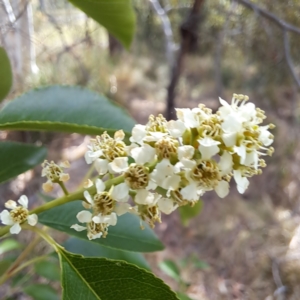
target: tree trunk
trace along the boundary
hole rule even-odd
[[[200,13],[204,0],[194,0],[193,6],[189,15],[185,21],[180,27],[181,41],[177,59],[175,61],[172,70],[170,83],[168,89],[166,115],[167,120],[171,120],[175,114],[175,105],[176,89],[183,67],[185,55],[195,50],[198,40],[198,27],[200,20]]]

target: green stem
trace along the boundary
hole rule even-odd
[[[30,211],[29,214],[38,214],[53,208],[67,203],[70,202],[78,200],[84,200],[84,198],[83,194],[86,189],[92,195],[96,193],[96,189],[95,185],[94,185],[87,189],[83,188],[73,193],[69,194],[57,199],[51,201],[45,204]],[[124,182],[124,176],[119,176],[105,182],[106,188],[106,190],[109,190],[112,185],[116,185],[121,183]],[[1,228],[0,229],[0,237],[3,236],[8,233],[11,226],[5,226]]]
[[[40,237],[38,236],[36,236],[34,240],[32,240],[19,256],[3,275],[0,278],[0,285],[2,284],[11,277],[16,273],[15,270],[17,270],[20,264],[32,251],[36,245],[39,241]]]
[[[37,227],[27,225],[26,223],[23,227],[25,229],[30,230],[36,233],[46,241],[49,245],[53,247],[56,252],[58,252],[58,249],[59,245],[55,242],[53,238],[44,231],[41,229]]]
[[[27,246],[19,256],[9,268],[6,273],[9,274],[9,273],[14,271],[19,265],[32,251],[38,242],[39,242],[40,238],[39,236],[36,236]]]
[[[36,257],[32,259],[27,261],[16,268],[12,271],[8,273],[3,275],[0,279],[0,285],[2,284],[19,272],[23,269],[32,264],[38,261],[47,259],[50,256],[47,254],[45,255]]]
[[[58,184],[59,184],[63,191],[65,195],[69,195],[69,193],[65,186],[63,182],[59,182]]]

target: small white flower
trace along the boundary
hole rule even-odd
[[[116,225],[117,221],[117,217],[115,213],[111,213],[110,215],[105,215],[104,217],[101,213],[95,216],[94,217],[90,211],[80,211],[76,216],[79,222],[81,223],[85,223],[88,225],[86,226],[82,226],[77,224],[71,225],[73,226],[69,227],[79,232],[82,231],[87,230],[88,232],[87,237],[88,235],[89,240],[100,238],[105,233],[104,237],[107,233],[107,227],[111,225],[113,226]],[[97,228],[97,224],[101,224],[105,226],[98,228]]]
[[[23,197],[22,195],[18,201],[18,203],[22,206],[18,206],[16,202],[12,200],[10,200],[5,203],[5,207],[11,209],[10,213],[8,210],[3,210],[0,214],[0,219],[3,224],[8,225],[13,225],[10,229],[10,233],[13,234],[17,234],[21,231],[21,227],[20,224],[26,221],[27,221],[29,225],[34,226],[37,224],[38,218],[36,214],[33,214],[29,215],[28,206],[28,199],[24,194]]]

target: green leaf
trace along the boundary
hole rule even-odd
[[[183,224],[183,225],[188,226],[190,219],[194,218],[196,216],[202,211],[203,207],[203,202],[204,201],[200,200],[192,207],[188,205],[182,206],[179,208],[179,212],[181,220]]]
[[[47,284],[32,284],[30,285],[29,285],[24,288],[24,292],[30,296],[31,296],[33,300],[59,300],[60,298],[57,294],[57,293],[52,287]]]
[[[112,300],[116,299],[129,300],[160,300],[164,299],[173,300],[178,300],[175,293],[160,279],[156,277],[151,273],[126,262],[101,258],[85,258],[81,256],[70,253],[59,247],[58,251],[60,258],[62,274],[63,299],[90,300],[98,299],[105,300]]]
[[[59,281],[60,279],[60,272],[59,267],[57,264],[57,262],[45,260],[43,261],[36,262],[34,266],[35,272],[36,273],[41,276],[50,280],[57,281],[55,280]]]
[[[180,300],[192,300],[189,296],[184,293],[178,292],[177,295]]]
[[[38,147],[33,145],[19,143],[13,142],[0,142],[0,182],[6,181],[34,167],[42,162],[46,156],[47,152],[46,148],[42,147]]]
[[[10,90],[12,85],[13,76],[12,75],[12,71],[9,59],[7,54],[4,48],[0,47],[0,95],[0,101],[1,101],[6,97]]]
[[[11,259],[7,259],[5,260],[1,260],[0,263],[0,276],[2,276],[10,266],[13,262]]]
[[[179,282],[181,281],[180,271],[178,267],[174,261],[170,260],[165,260],[159,264],[159,268],[166,274],[175,280]]]
[[[134,264],[146,270],[151,270],[144,256],[140,253],[125,251],[104,247],[98,244],[73,237],[64,242],[64,247],[69,251],[76,254],[80,254],[87,257],[102,257],[112,259],[123,260],[129,263]]]
[[[104,246],[117,249],[139,252],[150,252],[162,250],[164,247],[150,227],[145,224],[145,230],[140,230],[140,219],[136,216],[128,213],[118,218],[118,222],[116,226],[110,226],[109,228],[107,237],[92,240],[91,242]],[[78,223],[76,216],[78,212],[84,210],[80,201],[75,201],[70,203],[51,209],[39,214],[39,222],[45,225],[68,234],[88,241],[85,230],[80,232],[70,228],[74,224]]]
[[[3,253],[11,251],[17,249],[18,249],[22,247],[22,244],[17,241],[13,239],[5,239],[5,240],[1,242],[0,247],[0,255],[5,254]]]
[[[73,133],[73,132],[92,135],[96,134],[100,134],[105,130],[111,134],[120,129],[126,131],[130,131],[134,125],[133,119],[121,108],[97,93],[79,87],[55,86],[48,87],[34,90],[22,95],[9,103],[0,111],[0,130],[3,129],[46,131],[55,131]]]
[[[88,0],[84,1],[80,0],[68,0],[72,3],[85,13],[96,21],[103,26],[113,35],[128,49],[130,45],[134,36],[136,20],[134,11],[130,0]]]

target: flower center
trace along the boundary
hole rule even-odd
[[[14,223],[21,223],[27,220],[29,213],[27,209],[21,206],[19,206],[10,211],[10,215]]]
[[[145,188],[148,184],[149,180],[149,175],[148,170],[144,166],[135,164],[131,164],[128,170],[124,173],[125,180],[128,185],[131,189],[141,189]]]
[[[155,143],[155,145],[156,153],[158,157],[158,159],[162,159],[166,158],[168,159],[172,157],[170,156],[175,156],[177,155],[178,141],[174,139],[166,138],[164,138]]]
[[[105,238],[107,236],[108,230],[108,224],[104,223],[96,223],[92,221],[91,222],[87,224],[88,230],[88,234],[89,238],[91,238],[95,235],[102,233],[101,237]]]
[[[103,192],[99,194],[96,194],[94,197],[94,204],[93,208],[95,212],[95,213],[99,214],[100,213],[104,215],[107,215],[114,211],[115,204],[115,200],[111,198],[111,197],[108,192]]]
[[[161,223],[161,214],[158,207],[157,206],[139,205],[139,210],[140,216],[143,221],[147,221],[151,228],[154,228],[156,222]]]
[[[52,182],[60,182],[60,176],[63,172],[62,168],[60,167],[52,161],[50,163],[47,161],[45,161],[42,165],[43,169],[44,167],[46,171],[46,177]]]
[[[165,118],[164,118],[162,114],[160,114],[156,117],[152,115],[149,116],[149,121],[146,126],[146,130],[149,132],[159,132],[166,133],[167,131],[167,122]]]
[[[216,162],[215,162],[211,160],[205,160],[207,161],[202,161],[193,169],[192,174],[192,178],[200,183],[203,187],[208,188],[213,188],[219,183],[217,182],[221,180],[220,172]]]

